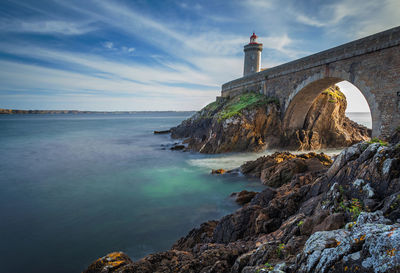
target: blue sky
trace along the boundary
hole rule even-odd
[[[145,0],[130,1],[118,0],[31,0],[1,0],[0,7],[0,108],[29,109],[127,110],[197,110],[215,99],[220,93],[220,85],[243,74],[243,45],[247,43],[251,32],[255,31],[264,46],[262,57],[262,67],[270,67],[369,35],[398,25],[400,16],[400,0],[295,1],[277,0],[232,0],[228,1],[208,0],[201,1]],[[358,96],[350,90],[348,95],[349,105],[353,111],[362,110],[366,107],[357,106]]]

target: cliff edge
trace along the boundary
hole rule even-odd
[[[312,105],[307,115],[303,128],[295,131],[288,131],[283,129],[281,118],[281,110],[277,99],[254,93],[244,93],[228,99],[222,98],[208,105],[178,126],[171,129],[171,137],[176,138],[183,138],[189,149],[203,153],[215,153],[249,151],[257,151],[268,148],[276,148],[302,150],[307,150],[327,148],[347,147],[355,143],[369,139],[371,130],[350,120],[345,115],[347,104],[346,98],[336,85],[327,89],[318,96]]]

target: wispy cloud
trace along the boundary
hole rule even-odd
[[[102,43],[103,47],[107,48],[108,49],[113,49],[114,47],[114,43],[109,41],[104,42]]]
[[[17,96],[29,94],[34,95],[34,90],[47,90],[47,96],[64,97],[74,97],[76,101],[86,97],[114,98],[122,101],[126,99],[132,99],[131,108],[134,104],[136,109],[145,110],[142,105],[136,105],[135,98],[147,98],[147,100],[152,101],[153,108],[147,109],[159,109],[167,110],[168,106],[167,102],[176,109],[183,110],[190,110],[194,107],[199,107],[203,106],[205,100],[209,100],[215,95],[204,91],[203,89],[195,89],[189,90],[184,87],[164,85],[154,82],[150,85],[133,82],[127,79],[123,79],[109,75],[105,78],[57,69],[52,69],[34,65],[19,64],[14,62],[0,61],[0,81],[4,84],[0,88],[0,92],[9,91],[10,87],[14,90],[13,95]],[[94,110],[101,110],[98,105],[93,104],[89,107]],[[180,105],[180,101],[189,101],[194,100],[190,103]],[[29,82],[29,86],[26,86],[25,82]],[[42,76],[46,74],[46,78]],[[173,104],[170,103],[175,100]]]
[[[259,0],[245,0],[247,1],[243,1],[246,6],[249,6],[253,8],[260,9],[260,8],[265,9],[271,9],[274,5],[274,1],[270,0],[271,1]]]
[[[0,43],[0,52],[5,58],[0,64],[0,100],[15,103],[19,100],[44,101],[61,103],[61,98],[72,105],[87,106],[91,103],[98,103],[97,108],[105,107],[107,99],[111,104],[108,108],[131,105],[131,109],[192,109],[201,107],[219,94],[221,84],[242,75],[243,63],[243,45],[248,42],[250,32],[255,30],[264,46],[263,56],[263,66],[270,67],[324,49],[326,43],[340,43],[396,25],[400,13],[400,2],[396,0],[384,0],[378,3],[371,0],[354,0],[319,3],[312,7],[306,2],[249,0],[221,3],[205,0],[198,3],[190,1],[185,2],[177,1],[174,7],[161,1],[153,2],[88,0],[84,1],[68,1],[54,0],[49,2],[32,4],[24,0],[15,0],[15,10],[0,20],[0,34],[5,38]]]
[[[126,47],[124,46],[121,48],[123,52],[132,53],[135,51],[135,48],[131,47]]]
[[[184,9],[198,10],[202,10],[203,7],[199,3],[189,4],[185,2],[180,2],[178,1],[177,3],[179,7],[183,8]]]
[[[96,29],[88,23],[80,23],[61,21],[50,21],[46,20],[42,21],[29,21],[13,20],[11,21],[2,21],[0,24],[0,31],[5,32],[21,32],[32,33],[51,34],[74,35],[81,35],[90,32]]]
[[[266,50],[271,49],[272,49],[276,50],[286,55],[291,58],[297,58],[301,56],[311,53],[308,51],[294,49],[290,47],[296,42],[292,39],[285,33],[285,34],[279,36],[259,37],[260,41],[263,41]]]
[[[295,15],[296,21],[303,24],[315,27],[323,27],[330,34],[334,33],[343,35],[351,39],[354,39],[373,34],[380,31],[393,27],[398,26],[399,22],[398,19],[400,16],[400,1],[396,0],[369,1],[361,0],[340,0],[342,1],[331,2],[327,2],[320,7],[318,12],[310,14],[305,14],[295,10],[290,10],[291,14]]]
[[[300,23],[311,26],[319,27],[323,27],[328,25],[329,22],[320,21],[314,18],[306,16],[307,15],[301,14],[297,14],[296,16],[296,20]]]

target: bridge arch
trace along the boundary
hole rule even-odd
[[[356,86],[365,98],[368,104],[370,110],[372,121],[372,137],[380,136],[381,119],[381,115],[374,95],[366,84],[355,77],[353,73],[335,73],[333,70],[328,77],[321,73],[317,73],[301,82],[290,94],[285,102],[283,111],[284,115],[283,120],[283,126],[285,130],[295,130],[303,128],[306,116],[313,102],[322,91],[333,85],[343,81],[347,81]]]

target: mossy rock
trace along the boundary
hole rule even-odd
[[[250,92],[245,92],[247,93],[240,94],[231,98],[222,100],[218,100],[211,103],[206,106],[198,112],[200,118],[211,118],[216,117],[219,122],[230,118],[235,116],[239,116],[245,110],[250,110],[262,106],[273,103],[279,106],[279,101],[277,98],[264,96],[266,95]]]
[[[218,121],[226,120],[232,117],[240,115],[244,110],[249,110],[253,109],[257,107],[264,106],[268,104],[273,103],[279,106],[279,101],[277,98],[267,97],[265,95],[252,92],[248,92],[236,96],[226,101],[221,103],[217,102],[213,102],[205,107],[208,111],[212,112],[213,110],[220,109],[216,114]]]
[[[335,87],[330,87],[323,91],[322,94],[325,94],[329,96],[330,98],[329,102],[337,102],[345,99],[345,95],[341,92],[339,87],[337,86],[333,86]]]

